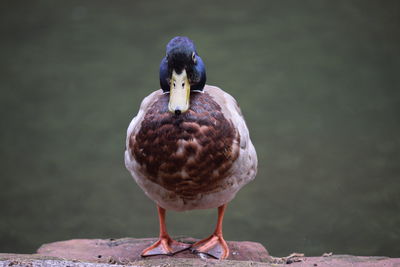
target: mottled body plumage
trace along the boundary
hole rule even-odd
[[[136,181],[151,199],[155,200],[160,206],[167,209],[180,210],[215,208],[230,201],[241,187],[255,177],[257,165],[257,157],[253,146],[249,138],[249,133],[236,101],[228,94],[216,87],[206,86],[202,92],[193,93],[191,97],[191,108],[187,113],[177,116],[167,111],[167,95],[160,90],[153,93],[144,99],[138,115],[134,118],[128,129],[125,157],[126,166]]]

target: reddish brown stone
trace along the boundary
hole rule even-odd
[[[199,255],[195,254],[188,250],[178,253],[173,256],[167,256],[161,255],[144,258],[140,256],[141,251],[156,241],[156,238],[145,238],[141,239],[127,238],[121,239],[77,239],[65,241],[61,241],[42,245],[38,250],[38,254],[57,257],[72,260],[111,263],[116,263],[127,264],[125,263],[146,259],[175,258],[199,258]],[[240,242],[228,241],[228,245],[230,249],[230,255],[228,260],[252,261],[261,262],[267,262],[272,260],[265,248],[259,243],[244,241]],[[193,243],[198,240],[191,238],[176,239],[186,243]]]

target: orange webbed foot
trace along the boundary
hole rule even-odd
[[[177,253],[190,248],[192,244],[188,244],[180,242],[174,240],[168,236],[169,237],[163,237],[159,239],[159,240],[149,247],[143,250],[141,254],[142,257],[152,256],[159,255],[167,255],[171,256]]]
[[[222,235],[214,234],[209,237],[200,241],[199,241],[192,245],[192,251],[195,253],[201,254],[201,253],[209,255],[217,259],[218,259],[222,260],[228,258],[229,254],[229,249],[227,244]]]

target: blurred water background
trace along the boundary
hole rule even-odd
[[[124,167],[123,158],[126,129],[144,97],[158,88],[158,65],[165,52],[165,45],[174,36],[185,35],[193,39],[206,64],[209,84],[217,85],[230,93],[238,100],[245,115],[259,158],[259,172],[255,181],[244,188],[229,206],[225,218],[224,233],[227,240],[251,240],[263,243],[273,255],[283,256],[295,251],[317,256],[327,252],[366,255],[400,256],[400,75],[400,6],[399,1],[182,1],[0,1],[0,59],[0,252],[31,253],[43,243],[74,238],[151,237],[158,235],[158,223],[155,206],[136,185]],[[185,235],[201,238],[208,236],[214,229],[216,210],[182,212],[168,212],[168,228],[172,235]]]

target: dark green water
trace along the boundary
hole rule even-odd
[[[158,67],[168,40],[175,35],[187,35],[193,39],[207,67],[208,83],[219,86],[236,97],[246,117],[259,158],[259,172],[255,181],[244,188],[228,208],[224,228],[227,240],[251,240],[263,243],[273,255],[286,255],[294,251],[317,255],[327,252],[367,255],[400,256],[400,34],[400,5],[398,1],[208,1],[204,2],[174,1],[50,1],[2,1],[0,11],[0,252],[32,252],[42,243],[73,238],[138,237],[156,236],[158,232],[156,209],[134,182],[124,167],[123,156],[126,129],[142,98],[158,87]],[[168,226],[172,235],[187,235],[199,238],[206,237],[213,231],[217,211],[207,210],[182,213],[168,212]]]

